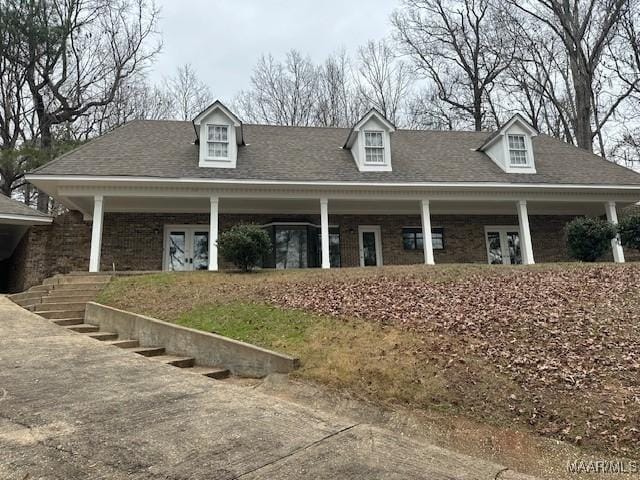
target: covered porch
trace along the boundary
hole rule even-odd
[[[254,223],[262,226],[271,236],[274,251],[262,261],[265,268],[327,268],[405,264],[466,263],[519,264],[567,260],[563,234],[564,224],[577,215],[602,215],[617,223],[617,210],[634,203],[634,192],[597,186],[588,191],[567,186],[556,188],[536,185],[500,186],[495,185],[390,187],[354,185],[334,186],[198,184],[188,188],[160,182],[154,185],[114,185],[102,179],[93,185],[56,185],[57,197],[71,209],[79,210],[91,224],[89,271],[112,270],[216,270],[227,267],[219,257],[216,244],[219,232],[237,223]],[[618,242],[612,241],[612,260],[624,262],[624,253]]]

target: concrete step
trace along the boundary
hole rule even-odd
[[[96,295],[87,294],[83,293],[79,294],[71,294],[68,292],[60,291],[41,297],[42,303],[71,303],[80,302],[84,303],[95,300]]]
[[[60,302],[50,303],[49,302],[45,303],[35,304],[35,312],[63,310],[67,311],[83,311],[86,307],[86,302],[78,302],[72,303]]]
[[[43,280],[42,285],[45,285],[49,286],[54,285],[58,283],[61,277],[60,275],[54,275],[54,276],[46,278]]]
[[[42,292],[45,293],[52,289],[52,285],[37,285],[28,289],[26,293],[38,293]]]
[[[36,307],[36,306],[40,304],[38,302],[30,301],[23,301],[19,302],[14,302],[18,305],[25,309],[32,311],[34,311]]]
[[[71,276],[64,276],[59,278],[53,282],[56,285],[83,284],[91,283],[96,284],[106,284],[110,282],[112,276],[100,275],[75,275]]]
[[[195,363],[195,359],[192,357],[185,357],[169,355],[158,355],[151,357],[155,360],[157,360],[169,365],[175,366],[181,368],[189,368],[193,367]]]
[[[94,325],[81,323],[83,324],[79,324],[67,326],[68,329],[79,333],[88,333],[97,332],[99,331],[99,327]]]
[[[118,338],[118,334],[117,333],[105,332],[91,332],[93,333],[89,333],[86,335],[94,339],[102,341],[112,341],[117,339]]]
[[[204,366],[196,365],[185,370],[186,371],[192,373],[206,376],[210,378],[217,379],[221,379],[228,378],[230,374],[229,370],[221,367],[210,367]]]
[[[56,310],[38,311],[36,314],[44,318],[51,319],[55,319],[75,317],[84,317],[85,309],[84,307],[80,309]]]
[[[84,323],[84,318],[80,317],[75,317],[77,318],[65,318],[53,319],[52,322],[60,326],[80,325]]]
[[[139,347],[139,343],[138,340],[128,339],[121,339],[117,340],[107,341],[104,343],[111,345],[121,348],[130,348]]]
[[[70,292],[89,292],[92,294],[97,293],[107,284],[97,283],[75,283],[71,284],[65,284],[55,285],[52,291],[57,293],[61,291]]]
[[[131,349],[133,352],[143,356],[149,357],[161,355],[165,352],[165,347],[136,347]]]
[[[16,303],[32,300],[37,300],[39,301],[42,297],[42,292],[30,292],[25,292],[14,294],[8,296],[9,299]]]

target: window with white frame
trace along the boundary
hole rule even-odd
[[[225,125],[208,125],[208,135],[207,139],[208,155],[209,158],[224,159],[229,159],[229,131],[228,133],[229,126]]]
[[[516,134],[509,134],[508,137],[509,150],[510,158],[510,165],[515,167],[522,166],[528,166],[529,161],[528,163],[526,144],[524,135]]]
[[[365,143],[365,162],[372,164],[385,164],[384,145],[384,132],[380,131],[364,131]]]

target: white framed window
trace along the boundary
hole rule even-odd
[[[385,164],[384,132],[380,131],[364,131],[365,147],[365,163],[374,164]]]
[[[229,125],[213,125],[211,124],[207,126],[207,152],[209,158],[222,159],[229,159]]]
[[[528,166],[529,164],[526,145],[525,136],[518,134],[508,134],[508,141],[510,160],[510,165],[516,167],[524,166]]]

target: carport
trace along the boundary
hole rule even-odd
[[[30,227],[34,225],[43,225],[50,224],[53,219],[49,216],[27,206],[4,195],[0,194],[0,292],[6,292],[9,288],[11,277],[12,275],[21,274],[15,269],[20,268],[18,260],[13,255],[17,254],[16,249],[23,237]]]

